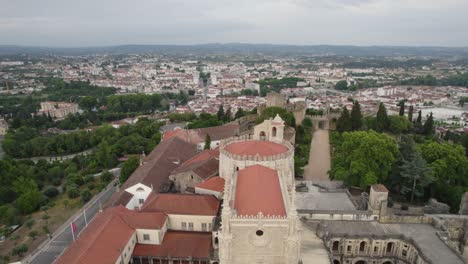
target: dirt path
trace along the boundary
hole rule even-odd
[[[329,139],[329,134],[328,130],[318,130],[314,132],[313,137],[311,144],[311,148],[309,162],[304,171],[304,180],[328,181],[329,179],[327,172],[330,170],[331,166],[330,148]]]

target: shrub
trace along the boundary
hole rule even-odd
[[[30,231],[28,235],[34,240],[35,240],[38,234],[38,232],[36,231]]]
[[[11,254],[14,256],[17,256],[22,257],[22,255],[28,251],[28,247],[24,244],[21,244],[21,245],[14,247]]]
[[[114,175],[108,171],[107,170],[103,172],[100,177],[101,182],[106,183],[110,182],[114,177]]]
[[[86,191],[81,192],[81,194],[80,194],[82,202],[85,203],[89,201],[91,199],[92,195],[90,191],[88,190],[84,190]]]
[[[73,199],[79,196],[79,191],[77,186],[75,185],[77,184],[72,184],[68,186],[67,187],[67,194],[69,198]]]
[[[45,189],[44,193],[47,197],[52,198],[56,197],[59,193],[59,190],[56,188],[52,186],[51,186],[46,189]]]
[[[31,229],[34,224],[35,224],[35,220],[34,219],[30,219],[26,221],[25,224],[28,228],[29,229]]]

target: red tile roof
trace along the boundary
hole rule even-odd
[[[197,188],[209,190],[218,192],[222,192],[224,191],[225,181],[224,179],[218,176],[214,176],[216,177],[212,177],[207,180],[200,183],[195,186],[195,188]]]
[[[173,231],[167,231],[161,245],[149,245],[137,244],[133,252],[133,256],[142,256],[165,257],[169,256],[175,258],[186,258],[190,257],[195,258],[210,258],[210,254],[212,249],[212,233]]]
[[[222,126],[213,127],[196,129],[190,129],[188,130],[184,129],[180,129],[164,133],[162,140],[164,141],[172,138],[177,137],[187,142],[191,143],[196,144],[204,142],[207,134],[209,134],[212,141],[213,141],[229,138],[235,136],[239,134],[239,125],[235,122],[231,122],[233,123],[226,124]]]
[[[287,152],[289,149],[285,146],[274,142],[268,141],[253,140],[251,141],[242,141],[233,143],[226,146],[225,150],[231,153],[239,155],[250,155],[254,156],[258,154],[258,155],[263,156],[271,156]]]
[[[196,174],[203,179],[208,178],[217,174],[219,170],[219,148],[211,150],[205,150],[196,155],[190,159],[186,161],[180,166],[174,170],[171,174],[176,174],[188,171],[192,171]]]
[[[122,206],[107,209],[101,213],[98,213],[94,219],[80,235],[76,241],[57,259],[56,264],[86,264],[115,263],[120,256],[118,249],[123,249],[134,234],[136,228],[149,229],[159,229],[163,226],[167,219],[166,215],[160,212],[142,213],[131,211]]]
[[[159,188],[165,183],[169,181],[169,174],[182,163],[192,157],[196,154],[196,145],[184,141],[178,138],[174,138],[161,142],[146,158],[144,164],[140,165],[121,187],[119,192],[115,193],[110,200],[109,205],[113,206],[121,204],[126,204],[133,196],[124,190],[138,183],[142,183],[149,187],[153,186],[153,189],[157,192],[159,192]]]
[[[254,165],[238,171],[237,182],[234,206],[238,215],[256,215],[261,213],[266,216],[286,216],[286,213],[281,188],[277,172],[275,170],[259,165]]]
[[[201,215],[216,216],[220,205],[220,203],[214,196],[210,195],[182,194],[159,194],[151,193],[142,207],[142,211],[149,212],[159,211],[168,214],[193,215]]]

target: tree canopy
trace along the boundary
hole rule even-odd
[[[344,181],[347,185],[358,186],[364,188],[376,183],[381,183],[385,181],[391,169],[399,154],[397,145],[395,140],[386,134],[381,134],[369,129],[369,131],[364,131],[346,132],[338,136],[333,137],[335,145],[334,156],[330,173],[331,178]],[[336,142],[338,139],[339,143]]]

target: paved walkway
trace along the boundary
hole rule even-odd
[[[306,224],[308,223],[301,222],[301,258],[304,264],[330,264],[330,260],[328,252],[323,244],[322,240],[316,235],[315,231],[315,227],[311,227]]]
[[[84,212],[82,208],[79,212],[73,216],[56,231],[54,232],[52,240],[45,241],[44,244],[39,245],[39,250],[34,255],[23,260],[23,263],[44,264],[49,264],[54,263],[55,259],[73,242],[73,237],[71,231],[70,222],[75,222],[78,236],[86,226]],[[101,207],[112,195],[117,189],[117,188],[112,185],[118,180],[116,179],[109,184],[106,190],[103,191],[92,199],[89,203],[84,206],[86,214],[86,221],[89,223],[99,211]]]
[[[311,147],[309,161],[308,165],[304,168],[304,180],[323,181],[329,181],[328,172],[331,167],[330,147],[329,140],[329,134],[328,130],[318,130],[314,132]]]

